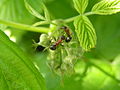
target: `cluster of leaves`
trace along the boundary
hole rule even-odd
[[[25,1],[25,5],[28,11],[34,16],[42,20],[50,20],[49,12],[48,11],[45,5],[46,4],[41,3],[40,6],[41,6],[41,10],[45,11],[44,12],[44,16],[43,16],[40,14],[33,8],[28,4],[27,0],[23,0]],[[42,1],[41,0],[41,2],[42,2]]]
[[[48,58],[48,64],[53,72],[57,73],[59,75],[70,75],[74,73],[74,65],[78,59],[82,56],[83,52],[82,48],[79,45],[77,38],[74,37],[76,36],[70,35],[72,38],[72,40],[68,41],[70,42],[67,42],[64,40],[63,39],[61,43],[58,43],[61,45],[56,45],[56,49],[54,50],[52,50],[49,48],[59,41],[61,36],[64,36],[65,38],[68,37],[65,31],[61,29],[61,25],[60,27],[55,25],[52,25],[50,32],[47,34],[41,34],[40,39],[39,37],[39,42],[34,44],[35,47],[40,46],[46,47],[45,48],[46,51],[47,49],[49,53]],[[67,27],[70,33],[71,33],[71,29],[68,27]]]
[[[74,21],[75,30],[77,34],[80,44],[83,49],[87,51],[90,50],[90,49],[95,47],[96,43],[96,38],[97,40],[96,36],[95,29],[94,29],[92,24],[89,19],[88,19],[84,13],[86,9],[88,4],[88,0],[73,0],[75,9],[80,13],[78,14],[82,14],[81,15],[77,17]],[[114,14],[115,13],[120,12],[120,0],[102,0],[102,1],[94,5],[90,13],[92,14],[93,12],[93,14],[106,15]]]

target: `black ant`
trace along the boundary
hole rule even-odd
[[[67,36],[65,40],[66,42],[70,42],[72,38],[71,35],[69,28],[65,26],[64,26],[59,29],[62,29],[66,32]]]
[[[59,40],[57,42],[50,46],[51,51],[52,50],[55,50],[56,49],[56,45],[57,47],[64,39],[65,41],[65,36],[61,36]]]

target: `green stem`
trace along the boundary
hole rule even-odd
[[[41,27],[36,27],[28,25],[16,23],[9,21],[1,20],[0,18],[0,23],[11,27],[23,30],[31,31],[35,32],[48,33],[49,32],[49,28]]]
[[[87,16],[96,14],[93,12],[88,12],[84,14],[83,15]]]
[[[119,81],[117,78],[114,78],[116,77],[112,75],[107,72],[100,67],[95,64],[91,62],[89,62],[91,65],[98,69],[111,78],[117,82],[120,83],[120,79]]]
[[[95,14],[96,13],[91,12],[87,12],[87,13],[76,16],[69,18],[65,20],[65,23],[69,23],[73,21],[74,21],[74,19],[80,16],[84,16],[83,15],[87,16]]]
[[[34,32],[48,33],[49,32],[49,28],[46,28],[46,27],[34,27],[42,24],[48,24],[51,23],[56,25],[55,23],[52,23],[52,21],[43,21],[43,22],[38,22],[34,24],[33,26],[30,26],[30,25],[20,24],[20,23],[11,22],[11,21],[5,21],[5,20],[2,20],[0,19],[0,24],[3,24],[14,28],[21,29],[21,30],[33,31]],[[65,21],[65,23],[70,23],[70,22],[74,21],[75,18],[79,16],[82,16],[82,15],[74,16],[74,17],[69,18],[63,21]],[[90,12],[84,14],[83,15],[88,16],[88,15],[92,15],[96,13]],[[54,20],[53,21],[54,21]]]
[[[73,21],[75,21],[73,20],[79,16],[81,16],[82,15],[78,15],[78,16],[76,16],[69,18],[65,20],[65,23],[69,23]]]
[[[41,22],[37,22],[32,25],[32,26],[36,26],[35,27],[40,25],[51,24],[47,21],[39,21]]]
[[[39,21],[41,22],[37,22],[32,25],[32,26],[36,26],[34,27],[41,25],[49,24],[58,25],[56,24],[51,21]]]

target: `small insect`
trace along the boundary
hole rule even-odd
[[[72,38],[71,35],[69,28],[65,26],[61,27],[61,29],[62,29],[66,32],[67,36],[65,40],[66,42],[70,42]]]
[[[52,50],[55,50],[58,45],[64,40],[65,40],[65,36],[61,36],[59,40],[57,42],[50,46],[51,51]]]

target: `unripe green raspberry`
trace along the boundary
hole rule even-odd
[[[40,39],[39,37],[40,41],[38,44],[44,47],[48,47],[50,43],[50,41],[47,34],[41,34]]]

